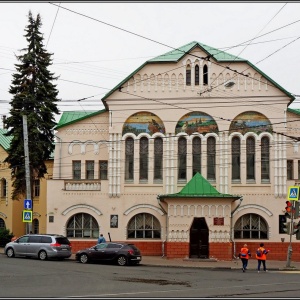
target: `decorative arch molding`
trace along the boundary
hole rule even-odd
[[[231,142],[234,137],[239,137],[242,141],[244,138],[244,137],[241,133],[237,132],[233,133],[231,133],[228,138],[230,142]]]
[[[122,136],[122,141],[124,141],[128,138],[130,137],[134,139],[135,141],[137,138],[137,136],[135,134],[131,133],[126,133],[126,134]]]
[[[140,133],[137,137],[138,141],[139,140],[143,137],[146,137],[147,139],[151,139],[151,136],[147,133]]]
[[[7,216],[5,213],[1,212],[0,213],[0,217],[5,218],[6,220]]]
[[[261,133],[258,138],[259,138],[260,141],[263,137],[269,137],[271,141],[272,139],[273,141],[273,135],[267,132],[263,132],[265,133]]]
[[[253,137],[256,141],[259,141],[260,140],[257,134],[256,134],[252,132],[248,132],[244,135],[243,140],[245,140],[249,137]]]
[[[77,209],[81,208],[85,208],[93,211],[100,216],[101,214],[102,216],[102,212],[94,207],[90,205],[82,204],[77,204],[79,205],[75,205],[71,206],[62,212],[61,214],[65,216],[67,214],[71,211]]]
[[[148,204],[141,204],[133,206],[125,211],[124,214],[125,215],[127,216],[128,214],[137,209],[146,208],[154,210],[160,214],[162,217],[165,214],[161,209],[152,205]]]
[[[33,212],[33,216],[40,217],[42,217],[40,216],[42,215],[37,212]]]
[[[264,207],[259,205],[251,204],[246,204],[248,205],[243,205],[238,208],[233,214],[233,216],[239,212],[245,209],[251,208],[252,209],[256,209],[262,211],[268,215],[269,217],[273,216],[273,213],[271,211]]]
[[[215,133],[209,133],[205,135],[204,140],[206,141],[209,137],[213,137],[217,140],[215,141],[219,141],[220,138],[219,135],[218,135]]]
[[[94,147],[94,154],[99,154],[99,144],[104,142],[97,142],[90,140],[84,142],[78,141],[80,140],[75,140],[70,143],[68,149],[68,154],[72,154],[73,152],[73,146],[78,145],[80,145],[80,152],[81,154],[85,154],[86,152],[86,146],[89,145],[93,145]]]

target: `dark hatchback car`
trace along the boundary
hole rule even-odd
[[[75,254],[75,260],[82,263],[95,262],[109,262],[117,264],[120,266],[131,265],[135,265],[139,264],[142,259],[141,251],[133,244],[125,243],[117,243],[109,242],[105,243],[98,244],[92,247],[80,250]]]

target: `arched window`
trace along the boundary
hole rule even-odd
[[[97,222],[95,218],[92,216],[86,213],[80,213],[73,215],[69,220],[66,227],[67,233],[67,237],[89,238],[98,238],[99,234],[99,227]]]
[[[148,213],[142,213],[136,215],[132,218],[130,220],[127,227],[127,238],[134,239],[141,238],[146,239],[161,238],[161,227],[159,222],[156,217]]]
[[[187,142],[185,138],[184,137],[180,137],[178,141],[178,180],[186,180],[187,176],[186,172],[187,162]]]
[[[199,67],[197,64],[195,67],[195,85],[199,85]]]
[[[246,172],[247,174],[246,176],[247,180],[255,180],[255,141],[253,137],[248,137],[246,143],[246,160],[247,168]]]
[[[39,220],[35,218],[34,220],[33,218],[32,225],[33,233],[36,234],[40,233],[39,232]]]
[[[186,85],[189,86],[191,85],[191,66],[188,64],[186,67]]]
[[[270,182],[270,145],[269,138],[267,137],[263,137],[261,140],[261,178],[262,182]]]
[[[2,178],[1,181],[1,197],[6,197],[7,195],[7,183],[5,178]]]
[[[207,179],[210,180],[215,180],[216,178],[216,142],[214,137],[209,137],[207,140]]]
[[[134,142],[133,138],[130,137],[126,139],[125,146],[125,180],[130,181],[134,179]]]
[[[194,137],[192,143],[192,147],[193,165],[193,177],[197,172],[200,173],[201,173],[201,141],[200,137]]]
[[[143,136],[140,140],[140,152],[139,150],[140,158],[139,170],[140,176],[139,180],[148,180],[148,169],[149,143],[148,138],[144,137]]]
[[[240,138],[236,137],[233,137],[232,142],[232,147],[231,151],[232,161],[231,163],[232,167],[232,180],[235,181],[233,180],[239,181],[240,179],[240,159],[241,155],[240,142]]]
[[[206,85],[208,84],[208,68],[206,64],[203,66],[203,84]]]
[[[1,217],[0,220],[0,229],[6,229],[5,222]]]
[[[266,221],[260,216],[256,214],[244,214],[246,215],[241,216],[236,222],[234,226],[234,238],[239,239],[268,239],[268,226]]]
[[[163,141],[161,137],[157,137],[154,141],[154,180],[162,180],[163,178]]]

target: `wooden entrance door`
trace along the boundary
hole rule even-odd
[[[194,218],[192,226],[190,230],[190,258],[209,258],[209,234],[208,227],[207,225],[204,217],[200,217],[202,218]]]

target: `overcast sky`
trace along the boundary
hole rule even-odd
[[[108,3],[102,2],[51,2],[33,2],[5,3],[0,1],[0,117],[9,112],[11,96],[8,92],[17,61],[14,56],[21,54],[20,49],[28,47],[24,35],[30,9],[34,17],[39,13],[42,19],[41,31],[44,35],[44,44],[49,53],[53,53],[53,65],[50,70],[60,79],[56,82],[61,102],[59,106],[60,111],[81,110],[96,110],[104,108],[100,100],[106,93],[147,60],[194,41],[214,47],[248,60],[293,95],[300,95],[299,71],[300,67],[300,3],[294,2],[247,3],[241,2],[228,3],[220,2],[209,3],[201,2],[153,2],[149,3],[135,2]],[[300,100],[297,105],[298,98],[290,108],[300,108]],[[83,98],[88,100],[77,101]]]

